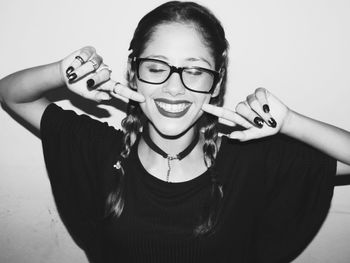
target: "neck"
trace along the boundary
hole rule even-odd
[[[168,182],[175,182],[186,181],[203,173],[206,169],[203,159],[203,138],[197,138],[198,132],[197,127],[193,126],[185,132],[180,135],[169,138],[162,135],[150,124],[149,130],[144,132],[149,133],[149,138],[153,141],[147,143],[144,138],[147,140],[147,136],[141,136],[138,146],[138,154],[141,162],[147,171],[156,177]],[[170,159],[165,158],[163,154],[173,156],[184,156],[181,158]],[[162,153],[157,153],[158,150],[153,149],[152,142],[157,146],[160,148]],[[187,172],[193,170],[193,174]]]
[[[148,123],[148,128],[149,136],[154,143],[165,152],[170,155],[173,156],[177,154],[182,151],[191,144],[195,137],[197,132],[198,132],[196,127],[194,126],[189,129],[182,134],[178,136],[168,137],[170,136],[165,136],[159,133],[152,124]]]

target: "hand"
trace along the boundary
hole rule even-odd
[[[243,131],[235,131],[229,134],[221,134],[233,139],[237,139],[241,141],[247,141],[272,135],[278,133],[283,127],[287,121],[290,110],[278,99],[274,95],[263,88],[257,88],[254,93],[247,96],[246,100],[239,103],[235,108],[235,112],[225,108],[207,104],[202,105],[202,110],[219,117],[219,121],[231,126],[239,125],[245,128]]]
[[[127,101],[130,99],[140,102],[144,101],[143,95],[111,79],[110,78],[111,71],[106,64],[104,64],[101,56],[97,54],[95,48],[87,46],[74,52],[61,61],[60,62],[60,68],[62,77],[67,87],[72,91],[85,98],[99,102],[103,100],[109,100],[114,97]]]

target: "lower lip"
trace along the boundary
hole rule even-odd
[[[167,111],[162,108],[156,103],[154,104],[156,105],[158,110],[163,116],[171,118],[179,118],[185,115],[191,106],[186,107],[183,111],[179,112],[171,112]]]

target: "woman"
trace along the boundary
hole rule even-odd
[[[67,227],[77,242],[93,262],[213,262],[288,262],[298,255],[317,232],[328,211],[332,194],[332,174],[350,170],[350,132],[305,117],[291,110],[265,89],[259,88],[243,102],[238,104],[235,112],[222,108],[227,68],[228,46],[223,29],[217,19],[205,7],[189,2],[168,2],[147,14],[139,23],[131,42],[128,64],[128,87],[110,79],[110,71],[93,47],[82,48],[59,62],[14,73],[0,81],[1,101],[40,131],[46,164],[58,208]],[[63,110],[45,98],[44,92],[65,87],[86,98],[99,101],[121,96],[129,100],[127,116],[122,122],[123,132],[85,116]],[[220,139],[216,128],[218,116],[232,125],[242,126]]]

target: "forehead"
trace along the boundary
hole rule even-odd
[[[193,25],[189,24],[175,23],[158,25],[151,36],[150,40],[146,43],[145,48],[141,55],[142,57],[157,56],[163,56],[170,62],[175,64],[183,62],[184,60],[201,58],[210,62],[211,65],[214,65],[214,60],[211,54],[211,50],[206,44],[200,32]]]

